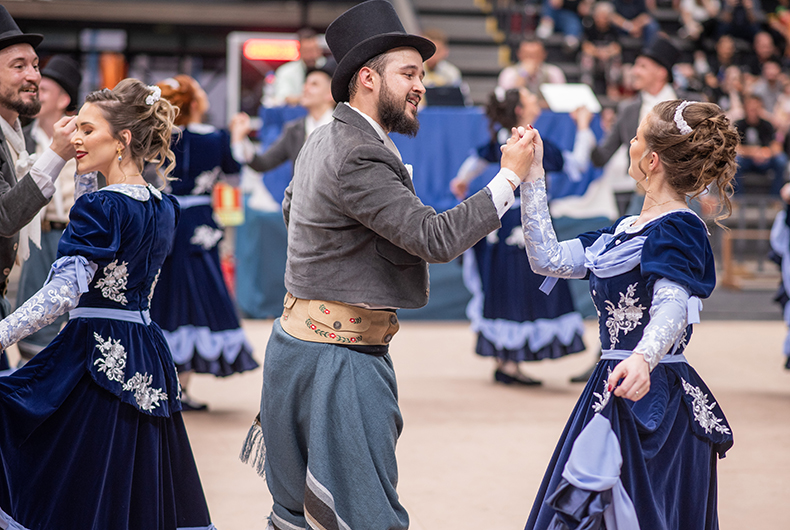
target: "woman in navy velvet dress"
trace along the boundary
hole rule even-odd
[[[524,238],[533,271],[559,278],[588,278],[598,313],[603,355],[573,411],[550,462],[527,523],[526,529],[572,529],[717,530],[716,463],[733,444],[732,432],[714,396],[684,356],[701,305],[699,299],[707,297],[715,286],[715,266],[705,223],[687,207],[687,199],[712,188],[718,191],[729,213],[738,134],[718,106],[713,104],[672,101],[660,103],[644,118],[631,144],[629,173],[647,192],[641,215],[622,218],[613,226],[558,244],[549,219],[542,168],[537,161],[521,189]],[[541,158],[541,141],[536,137],[536,161]]]
[[[221,271],[218,247],[223,231],[214,220],[210,194],[215,184],[222,176],[239,174],[240,165],[232,158],[228,133],[201,123],[209,105],[206,94],[195,80],[183,74],[159,82],[163,97],[180,109],[175,123],[183,128],[180,139],[174,137],[173,148],[176,158],[176,166],[168,190],[174,194],[181,207],[181,217],[176,232],[173,248],[162,269],[157,290],[151,304],[152,319],[161,326],[173,354],[182,388],[182,404],[185,410],[204,410],[206,405],[192,400],[187,391],[189,375],[193,372],[225,376],[259,367],[251,355],[252,349],[240,324]]]
[[[540,385],[539,381],[520,371],[519,363],[561,357],[584,350],[582,316],[577,312],[567,283],[562,280],[548,297],[539,291],[543,278],[530,270],[523,248],[518,201],[501,219],[502,226],[464,254],[464,280],[473,297],[467,309],[467,313],[477,334],[476,354],[496,359],[495,382],[519,385]],[[476,178],[491,164],[499,164],[501,157],[500,147],[509,137],[511,127],[526,126],[536,120],[542,111],[538,99],[525,88],[492,92],[486,109],[492,141],[480,147],[465,162],[449,186],[459,200],[465,198],[470,182]],[[544,164],[548,171],[568,171],[580,173],[586,169],[595,138],[589,127],[592,115],[584,108],[573,115],[577,122],[577,134],[573,152],[563,152],[549,141],[545,142]]]
[[[178,202],[147,184],[141,175],[144,160],[159,159],[161,164],[174,159],[169,144],[175,109],[160,98],[158,89],[127,78],[111,91],[106,89],[89,95],[79,114],[71,142],[75,149],[79,174],[76,200],[47,284],[0,324],[0,346],[5,348],[69,311],[70,321],[48,347],[14,374],[0,378],[0,528],[39,530],[140,530],[213,529],[181,414],[178,379],[168,346],[158,326],[149,319],[148,308],[157,277],[172,242],[179,211]],[[97,192],[95,179],[97,170],[107,177],[108,186]]]

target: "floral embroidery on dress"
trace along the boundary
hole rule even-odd
[[[608,368],[607,378],[603,379],[604,388],[601,393],[594,392],[593,395],[598,399],[592,406],[594,412],[599,413],[604,409],[611,397],[611,392],[608,387],[608,376],[611,375],[612,370]]]
[[[206,250],[213,248],[223,236],[223,232],[221,230],[215,229],[207,225],[199,225],[195,230],[189,242],[194,245],[201,246]]]
[[[195,178],[195,185],[191,192],[191,195],[202,195],[211,192],[219,177],[220,169],[219,167],[215,167],[214,169],[208,170],[201,173]]]
[[[114,302],[118,302],[124,305],[128,303],[126,295],[122,292],[126,290],[126,283],[129,278],[129,272],[126,268],[128,262],[124,261],[119,266],[117,259],[104,268],[104,277],[96,282],[96,288],[101,289],[101,293],[103,297],[108,298]]]
[[[637,282],[627,287],[626,294],[620,293],[620,300],[617,308],[609,299],[605,301],[607,311],[610,315],[606,322],[610,337],[611,347],[614,348],[619,341],[618,334],[622,331],[624,335],[637,328],[644,314],[645,307],[641,305],[636,305],[640,298],[634,298]]]
[[[125,374],[126,360],[127,355],[124,347],[120,344],[120,340],[109,337],[105,341],[98,333],[94,332],[94,337],[97,343],[97,349],[102,353],[102,357],[95,360],[93,365],[99,365],[98,372],[104,372],[110,381],[122,382]]]
[[[157,285],[161,271],[161,267],[157,272],[152,282],[150,290],[148,297],[149,307],[151,306],[151,302],[154,295],[156,285]]]
[[[708,395],[703,393],[701,389],[690,384],[681,377],[681,381],[685,392],[693,398],[692,406],[695,419],[708,435],[713,430],[723,434],[731,434],[730,430],[727,426],[722,424],[722,419],[716,417],[712,411],[716,404],[715,402],[708,404]]]
[[[150,386],[153,380],[153,376],[136,372],[134,376],[127,381],[123,386],[123,391],[134,391],[135,400],[139,408],[146,411],[151,411],[156,407],[160,405],[160,401],[167,400],[167,395],[161,388],[155,389]]]

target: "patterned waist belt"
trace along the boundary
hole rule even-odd
[[[629,350],[603,350],[601,360],[624,360],[634,353]],[[675,354],[673,355],[666,355],[660,360],[660,364],[671,363],[689,363],[683,354]]]
[[[137,311],[107,308],[87,307],[79,307],[69,311],[69,319],[82,318],[99,318],[124,321],[148,325],[152,322],[150,316],[149,310]]]
[[[346,345],[388,345],[399,328],[398,318],[394,311],[380,310],[371,310],[346,304],[341,302],[299,299],[287,292],[284,302],[284,310],[280,320],[283,330],[293,337],[304,341]]]

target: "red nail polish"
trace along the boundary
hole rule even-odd
[[[612,386],[610,383],[608,386],[608,391],[611,392],[612,390]]]
[[[534,128],[530,123],[529,127],[530,129],[534,129]]]

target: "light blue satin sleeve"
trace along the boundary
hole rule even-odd
[[[76,307],[81,294],[88,291],[88,287],[97,269],[97,265],[80,256],[64,256],[53,263],[47,282],[42,288],[10,315],[0,322],[0,347],[6,348],[55,321],[61,315]]]
[[[521,210],[522,226],[526,249],[531,269],[537,274],[553,277],[564,278],[584,278],[587,274],[583,245],[579,239],[575,239],[558,243],[549,212],[544,178],[540,178],[532,182],[525,182],[521,184]]]
[[[74,177],[75,181],[75,189],[74,198],[75,200],[81,196],[98,190],[98,172],[92,172],[85,174],[79,174],[75,173]]]

